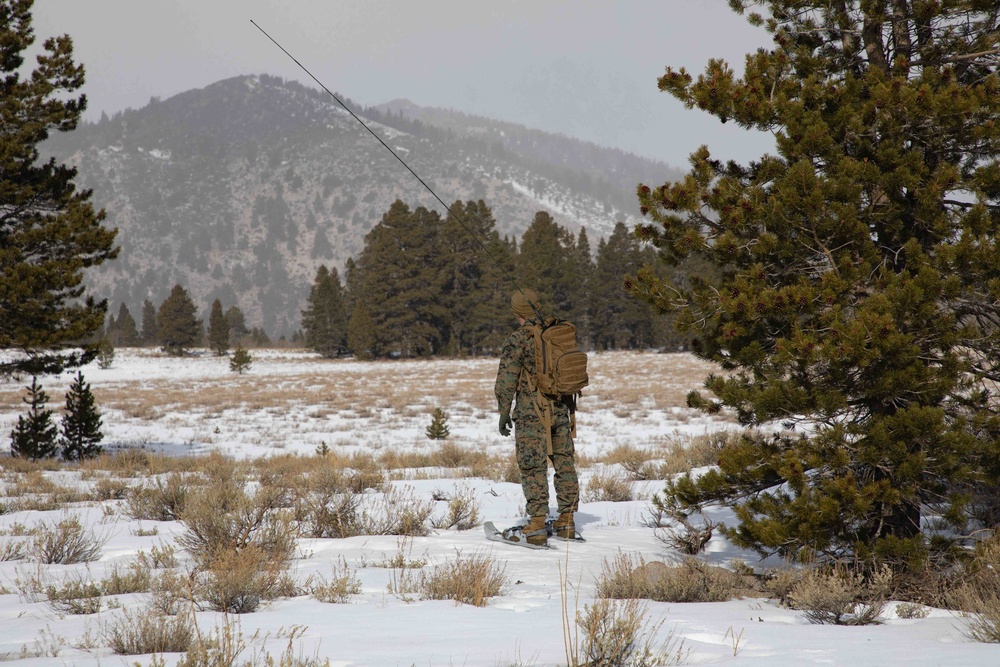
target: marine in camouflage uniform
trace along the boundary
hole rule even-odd
[[[573,516],[578,507],[579,487],[575,469],[573,435],[573,416],[569,406],[561,400],[544,397],[535,390],[535,344],[532,332],[524,325],[509,335],[502,348],[495,389],[500,415],[500,433],[508,436],[511,413],[513,418],[517,459],[530,522],[524,529],[524,535],[538,532],[539,521],[543,528],[549,505],[549,489],[547,477],[547,461],[551,459],[555,473],[554,480],[559,518],[553,527],[559,537],[572,537],[574,533]],[[539,318],[530,305],[537,304],[537,295],[531,289],[516,292],[511,300],[512,310],[523,325],[537,324]],[[545,544],[543,529],[542,536],[527,541],[537,544]],[[545,424],[546,420],[552,425],[547,438]]]

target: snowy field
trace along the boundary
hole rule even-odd
[[[573,618],[593,605],[598,580],[609,564],[624,556],[674,564],[682,558],[647,525],[651,495],[663,487],[663,480],[634,481],[617,461],[615,452],[645,450],[652,464],[696,440],[735,426],[724,417],[712,419],[685,408],[684,397],[712,368],[688,355],[608,353],[591,355],[591,384],[580,404],[577,445],[584,498],[576,521],[588,542],[539,551],[486,542],[480,529],[435,528],[427,536],[365,535],[343,538],[299,537],[289,571],[297,591],[264,603],[254,614],[226,615],[199,607],[195,615],[198,633],[243,638],[237,659],[213,664],[308,665],[562,665],[584,639]],[[229,371],[227,361],[205,354],[176,360],[147,350],[119,350],[111,369],[83,368],[104,417],[105,446],[110,450],[140,449],[166,457],[205,456],[216,451],[238,460],[316,456],[318,449],[333,457],[431,455],[443,445],[424,436],[434,408],[448,413],[449,445],[464,451],[485,453],[494,461],[509,460],[514,439],[499,437],[493,389],[496,359],[375,362],[331,361],[298,351],[255,351],[251,371],[241,376]],[[70,613],[47,600],[44,589],[25,582],[46,582],[52,586],[99,581],[131,567],[139,556],[176,548],[176,570],[191,571],[194,559],[175,542],[186,530],[181,522],[130,518],[124,498],[94,499],[97,484],[111,485],[114,473],[77,466],[32,473],[11,471],[11,459],[2,458],[4,500],[23,500],[24,480],[79,492],[57,508],[22,509],[12,503],[0,517],[0,554],[17,555],[12,545],[30,540],[31,529],[74,518],[104,542],[96,559],[88,563],[44,565],[23,555],[0,563],[0,660],[26,665],[176,665],[182,654],[117,655],[110,649],[109,629],[138,621],[150,606],[148,592],[105,595],[96,614]],[[855,627],[811,624],[804,614],[761,596],[709,603],[645,603],[646,639],[657,647],[671,641],[679,664],[799,666],[804,665],[899,666],[946,665],[981,667],[1000,665],[1000,646],[970,641],[965,618],[944,609],[928,609],[922,618],[901,618],[893,601],[885,605],[880,624]],[[438,465],[388,470],[389,487],[433,508],[431,521],[441,525],[451,498],[464,497],[477,507],[479,520],[507,527],[520,518],[524,500],[519,485],[504,481],[502,474],[475,476],[459,469]],[[407,589],[403,581],[460,559],[487,559],[507,579],[504,591],[481,607],[428,598]],[[727,567],[739,559],[758,569],[780,566],[740,552],[716,534],[700,558]],[[22,409],[23,381],[0,384],[0,430],[5,442]],[[308,594],[309,582],[340,575],[360,584],[342,603],[323,602]],[[608,476],[628,479],[631,501],[596,500],[590,481]],[[39,378],[58,412],[71,377],[67,376]],[[122,487],[140,487],[151,480],[119,475]],[[729,513],[717,509],[709,518],[726,521]]]

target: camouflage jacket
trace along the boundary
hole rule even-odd
[[[516,421],[527,414],[536,415],[534,401],[538,394],[532,390],[535,370],[535,346],[534,337],[528,326],[537,322],[529,319],[525,324],[510,334],[503,345],[495,385],[495,393],[500,414],[511,414],[511,406],[514,405],[513,418]],[[559,401],[553,402],[554,417],[569,412],[568,408]]]

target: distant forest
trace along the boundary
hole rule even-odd
[[[301,322],[305,345],[330,358],[350,353],[362,358],[479,355],[496,353],[514,323],[508,302],[516,287],[537,290],[543,315],[568,319],[577,325],[581,344],[591,350],[664,348],[676,351],[684,346],[668,319],[628,294],[624,282],[644,265],[656,266],[654,250],[643,246],[623,223],[618,223],[609,239],[599,240],[595,254],[584,229],[575,236],[544,212],[539,212],[519,241],[498,236],[491,209],[482,201],[455,202],[445,219],[423,207],[413,209],[398,199],[368,234],[360,258],[348,261],[343,281],[335,268],[319,267]]]

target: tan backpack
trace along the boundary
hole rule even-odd
[[[544,325],[531,324],[525,325],[533,334],[535,342],[535,351],[536,389],[542,394],[551,398],[571,397],[579,395],[589,382],[587,371],[587,355],[579,349],[576,338],[577,329],[573,324],[551,317],[546,320]]]

